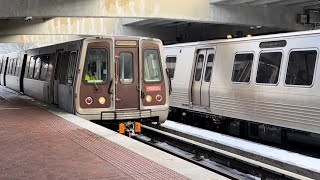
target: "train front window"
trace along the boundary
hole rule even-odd
[[[120,81],[123,84],[131,84],[133,81],[133,54],[130,52],[121,52],[120,55],[119,71]]]
[[[232,82],[249,82],[250,80],[251,72],[253,61],[253,54],[251,53],[247,53],[249,54],[236,54],[234,64],[232,78]]]
[[[312,84],[313,80],[314,73],[317,55],[317,51],[315,50],[307,50],[303,51],[294,51],[290,53],[287,72],[286,77],[286,81],[284,82],[288,85],[298,85],[309,86]]]
[[[282,54],[281,52],[264,52],[266,53],[261,53],[259,61],[258,70],[256,80],[257,83],[276,84],[278,83],[278,80],[280,68],[281,64]]]
[[[87,83],[102,83],[106,81],[108,76],[108,69],[107,65],[109,61],[108,56],[108,52],[106,49],[100,48],[92,48],[88,50],[86,58],[86,63],[84,73],[84,81]]]
[[[162,81],[161,65],[159,55],[158,50],[152,49],[148,49],[144,51],[144,64],[143,62],[144,70],[144,78],[145,82],[158,82]]]

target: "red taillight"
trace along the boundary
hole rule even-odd
[[[87,97],[85,100],[86,104],[91,105],[93,103],[93,99],[91,97]]]
[[[161,95],[157,95],[156,98],[156,99],[158,102],[162,101],[162,96]]]

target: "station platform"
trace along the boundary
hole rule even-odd
[[[177,180],[181,179],[227,179],[217,174],[171,155],[151,147],[132,139],[73,115],[62,111],[56,108],[37,101],[29,97],[25,96],[1,86],[0,88],[0,179],[173,179]]]

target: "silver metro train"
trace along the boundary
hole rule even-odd
[[[101,120],[121,122],[132,120],[136,121],[147,120],[162,123],[166,120],[169,110],[169,83],[165,69],[165,62],[163,54],[163,46],[161,41],[156,39],[137,37],[105,37],[101,38],[89,38],[28,50],[24,53],[14,53],[3,55],[0,61],[0,83],[2,85],[30,96],[47,103],[53,104],[66,111],[89,120]]]
[[[285,142],[289,139],[320,139],[320,66],[319,62],[320,38],[320,30],[290,33],[224,40],[216,40],[165,46],[166,63],[172,83],[171,108],[170,117],[205,125],[208,121],[213,123],[216,129],[232,134],[252,138]]]

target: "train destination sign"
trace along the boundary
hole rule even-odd
[[[160,92],[161,90],[161,86],[146,86],[146,91],[149,92]]]
[[[281,40],[279,41],[273,41],[265,42],[261,42],[259,46],[261,48],[271,48],[284,47],[288,44],[287,43],[285,40]]]

